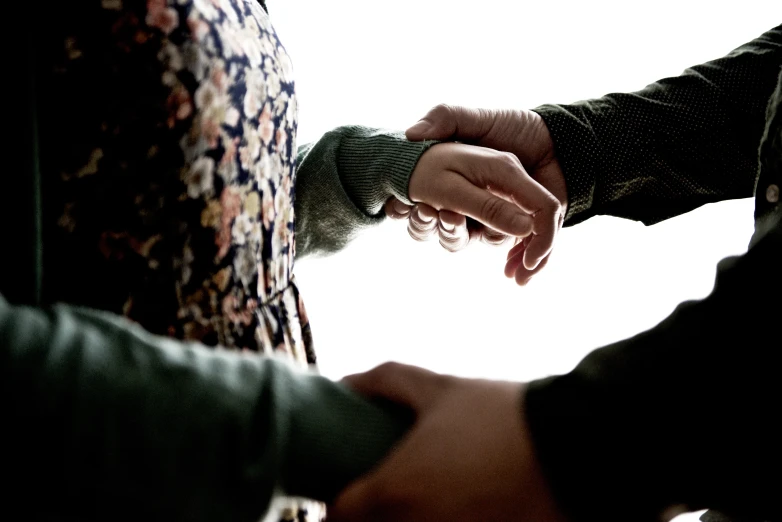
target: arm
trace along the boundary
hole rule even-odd
[[[568,209],[565,225],[573,225],[596,215],[612,215],[641,221],[648,225],[687,212],[707,203],[752,196],[757,172],[757,147],[763,131],[767,102],[775,86],[782,62],[782,26],[778,26],[722,58],[687,69],[681,76],[661,80],[635,93],[613,93],[598,99],[567,105],[545,105],[534,110],[544,118],[554,142],[555,150],[567,183]]]
[[[298,258],[313,254],[328,254],[340,250],[362,230],[384,220],[383,205],[392,195],[408,203],[408,182],[418,159],[434,142],[409,142],[402,134],[355,126],[344,126],[328,132],[318,141],[298,148],[297,161],[295,210],[296,218],[296,254]]]
[[[277,360],[209,350],[157,337],[108,314],[59,306],[49,311],[11,306],[0,297],[0,363],[6,456],[2,468],[3,482],[14,486],[6,499],[29,499],[33,491],[47,500],[23,508],[37,510],[32,518],[127,519],[144,517],[173,520],[258,520],[276,487],[288,494],[330,500],[340,488],[375,464],[405,430],[409,419],[397,410],[384,409],[347,391],[345,387],[315,375],[299,373]]]
[[[732,514],[766,520],[782,520],[780,469],[782,465],[782,398],[779,297],[782,293],[779,270],[782,265],[782,227],[778,208],[773,227],[742,256],[721,261],[713,293],[702,301],[685,303],[657,327],[637,336],[593,352],[569,374],[530,383],[526,396],[526,415],[539,458],[561,506],[576,520],[658,520],[661,513],[677,504],[688,510],[711,508]]]

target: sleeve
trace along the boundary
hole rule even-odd
[[[714,289],[704,301],[682,303],[671,316],[652,329],[633,338],[593,351],[570,373],[532,382],[525,397],[526,413],[536,451],[555,494],[574,521],[603,520],[607,522],[623,520],[656,521],[668,510],[693,511],[708,508],[739,517],[757,520],[782,520],[782,474],[782,381],[779,376],[782,360],[780,313],[782,250],[782,225],[778,210],[772,228],[741,257],[727,258],[720,263]]]
[[[544,105],[534,110],[542,116],[550,131],[566,179],[569,202],[565,225],[574,225],[596,215],[611,215],[640,221],[648,225],[682,214],[708,203],[752,196],[756,180],[759,142],[764,128],[766,107],[782,67],[782,26],[778,26],[719,59],[689,68],[679,76],[660,80],[635,93],[612,93],[601,98],[568,105]]]
[[[355,126],[343,126],[326,133],[319,141],[299,147],[297,157],[295,212],[296,218],[296,255],[300,258],[310,254],[323,255],[339,251],[363,230],[384,220],[383,205],[392,195],[408,203],[408,183],[418,159],[435,141],[409,142],[402,133]]]
[[[123,520],[259,520],[274,491],[330,501],[339,490],[379,461],[408,427],[412,419],[405,411],[365,400],[339,384],[310,373],[297,372],[282,361],[224,351],[211,351],[194,344],[187,345],[152,335],[131,324],[107,314],[60,306],[49,311],[11,306],[0,297],[0,381],[3,416],[3,465],[0,469],[10,512],[17,506],[34,519]]]

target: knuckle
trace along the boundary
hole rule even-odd
[[[446,104],[442,103],[435,106],[429,113],[433,116],[443,118],[452,115],[453,111],[453,106]]]
[[[480,214],[487,223],[495,223],[501,217],[504,207],[502,203],[498,198],[490,197],[485,200],[482,205]]]
[[[545,203],[545,208],[553,214],[558,214],[562,212],[562,205],[560,201],[552,194],[548,194]]]
[[[521,167],[521,162],[515,154],[505,151],[500,152],[501,157],[505,164],[515,170]]]
[[[378,383],[383,383],[388,382],[393,379],[395,375],[399,372],[402,366],[401,363],[393,361],[388,361],[381,364],[369,372],[369,376]]]
[[[463,248],[463,246],[460,241],[456,241],[454,240],[448,241],[441,238],[440,244],[444,249],[450,253],[454,253],[457,252]]]
[[[421,242],[427,241],[428,237],[428,236],[413,230],[410,228],[408,228],[408,232],[411,238],[416,241]]]
[[[428,237],[434,233],[434,228],[429,224],[423,224],[411,221],[408,229],[412,232],[421,237]]]

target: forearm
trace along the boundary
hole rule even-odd
[[[12,307],[0,298],[0,379],[3,389],[5,433],[9,439],[3,472],[14,493],[10,499],[42,495],[48,500],[31,507],[37,516],[70,516],[87,519],[147,517],[174,520],[258,520],[276,488],[288,494],[307,496],[328,501],[341,488],[375,464],[405,430],[410,420],[397,410],[387,410],[356,396],[344,387],[319,376],[295,372],[284,363],[272,359],[211,350],[156,337],[108,315],[58,306],[52,312]]]
[[[295,212],[296,216],[297,258],[312,254],[328,254],[340,250],[361,231],[382,221],[384,202],[393,196],[407,202],[409,179],[419,158],[434,142],[410,142],[400,133],[355,126],[345,126],[332,130],[315,143],[299,147],[297,157]]]
[[[705,300],[683,304],[667,319],[649,332],[591,353],[572,373],[531,383],[526,400],[527,416],[541,461],[562,504],[576,520],[623,520],[629,516],[641,520],[656,520],[668,508],[681,504],[689,510],[708,508],[764,520],[782,519],[779,497],[782,460],[781,430],[782,394],[778,296],[782,293],[778,271],[782,263],[782,229],[777,215],[776,227],[741,257],[722,261],[713,293]]]
[[[554,141],[556,153],[566,177],[569,205],[565,225],[573,225],[595,215],[613,215],[652,224],[711,202],[752,196],[757,172],[757,151],[765,120],[765,110],[782,66],[782,25],[721,58],[686,70],[681,76],[661,80],[635,93],[607,95],[601,98],[568,105],[546,105],[535,109],[545,120]]]

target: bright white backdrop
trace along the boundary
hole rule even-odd
[[[527,288],[518,288],[502,274],[507,247],[493,248],[480,244],[456,255],[444,252],[436,242],[413,243],[401,222],[387,222],[359,238],[343,252],[326,259],[303,259],[295,268],[308,307],[323,375],[335,378],[393,359],[463,376],[526,380],[569,370],[592,349],[652,327],[670,313],[680,301],[706,296],[712,287],[716,263],[723,257],[744,252],[752,230],[752,200],[741,200],[712,205],[652,227],[613,218],[597,218],[561,233],[550,263]],[[679,74],[685,67],[715,58],[782,22],[782,3],[777,0],[660,0],[656,1],[574,0],[519,1],[399,0],[382,2],[363,0],[268,0],[273,22],[294,63],[300,106],[299,143],[312,141],[331,128],[348,123],[404,130],[439,102],[494,108],[531,108],[546,102],[566,103],[611,92],[636,90],[662,77]]]

